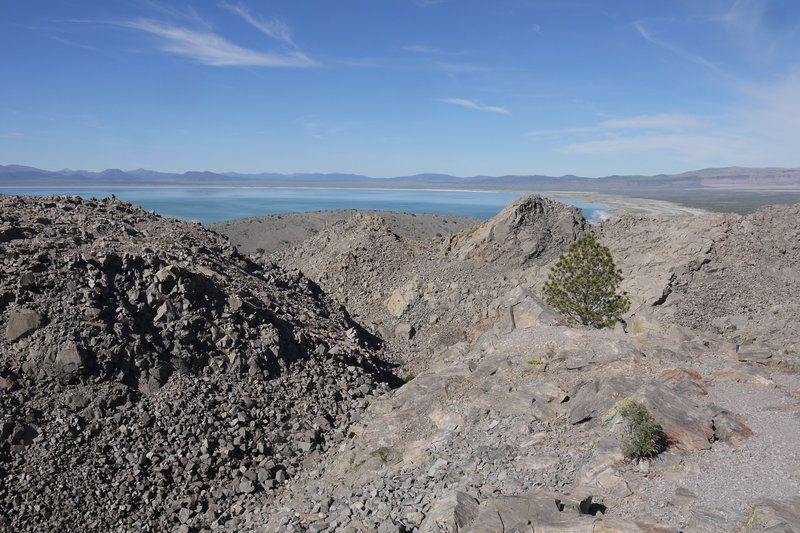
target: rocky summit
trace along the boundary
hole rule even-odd
[[[493,219],[468,228],[427,219],[424,235],[392,228],[399,218],[374,214],[336,215],[326,228],[268,254],[241,255],[224,237],[196,223],[161,218],[117,199],[0,197],[0,531],[136,531],[559,532],[800,531],[800,367],[796,344],[800,314],[796,264],[800,258],[800,206],[763,208],[752,215],[704,215],[666,220],[620,216],[590,225],[577,209],[535,195],[516,200]],[[603,331],[569,324],[541,299],[541,285],[560,254],[587,232],[611,249],[632,304],[624,324]],[[662,429],[660,453],[648,457],[626,455],[627,424],[624,405],[639,404]],[[260,220],[229,226],[257,243]]]

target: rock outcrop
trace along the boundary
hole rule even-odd
[[[321,471],[296,482],[271,512],[270,525],[302,528],[326,527],[353,531],[454,530],[494,531],[501,524],[557,530],[684,530],[723,531],[739,525],[747,516],[749,502],[765,496],[775,501],[767,512],[782,512],[797,481],[781,479],[782,462],[796,464],[795,445],[779,446],[781,460],[766,459],[771,452],[753,451],[771,442],[759,416],[741,414],[736,396],[754,386],[757,396],[779,401],[800,387],[793,377],[776,389],[771,374],[793,369],[790,335],[774,337],[762,329],[760,339],[782,347],[782,352],[714,325],[717,288],[742,283],[723,272],[729,270],[768,294],[790,275],[791,244],[781,243],[764,280],[740,265],[761,265],[751,253],[760,247],[741,234],[749,219],[732,215],[711,215],[666,221],[622,217],[590,227],[565,212],[543,217],[560,230],[542,229],[526,215],[548,211],[538,198],[520,200],[494,219],[451,238],[420,245],[402,271],[407,273],[387,292],[376,296],[359,290],[361,301],[379,304],[363,313],[371,321],[404,321],[418,331],[401,352],[415,376],[404,387],[373,402],[361,424]],[[567,246],[586,231],[592,231],[612,250],[634,304],[625,329],[601,332],[569,327],[535,295],[549,268]],[[628,397],[642,403],[662,427],[668,442],[667,452],[652,460],[632,461],[623,456],[617,404]],[[436,332],[431,315],[450,324],[464,324],[465,336],[427,345],[436,355],[427,358],[416,340]],[[772,226],[761,231],[751,226],[747,235],[793,234],[792,214],[760,216]],[[737,463],[759,481],[751,487],[725,485],[726,476],[734,475]],[[781,435],[790,440],[800,429],[790,418],[797,401],[787,400]],[[441,304],[466,286],[476,307]],[[571,502],[566,508],[594,505],[595,514],[565,513],[554,501]],[[791,320],[797,295],[789,292],[788,304],[774,315]],[[732,499],[723,502],[702,489],[708,485]],[[314,514],[315,502],[331,498],[325,513]],[[381,277],[377,258],[368,268],[379,284]],[[766,304],[747,289],[752,307]],[[440,306],[434,311],[427,306],[435,294]],[[755,452],[761,464],[748,460]]]
[[[794,366],[798,364],[798,339],[800,335],[800,277],[796,266],[800,260],[800,204],[792,206],[766,206],[747,216],[714,214],[666,221],[651,219],[623,217],[596,226],[602,243],[609,246],[625,277],[622,288],[629,292],[633,301],[632,313],[654,318],[666,326],[673,323],[722,335],[749,352],[762,352],[761,360]]]
[[[268,527],[313,528],[315,523],[343,531],[496,531],[500,530],[605,531],[679,531],[723,510],[746,508],[747,499],[721,502],[710,494],[665,505],[657,502],[672,479],[688,479],[687,486],[702,487],[715,472],[698,472],[689,467],[701,453],[720,458],[749,443],[752,433],[739,416],[710,402],[707,390],[719,369],[733,365],[748,368],[725,353],[722,339],[697,337],[688,330],[680,330],[683,340],[650,332],[636,334],[566,327],[537,297],[518,287],[496,302],[499,311],[491,327],[470,344],[460,343],[438,354],[430,367],[401,388],[372,402],[361,424],[352,429],[349,441],[328,457],[325,469],[296,481],[282,501],[265,512],[272,514]],[[668,452],[650,461],[629,461],[622,452],[614,406],[627,397],[642,402],[667,433]],[[537,320],[512,320],[516,308],[536,309]],[[730,514],[719,528],[733,527],[742,514]],[[323,514],[313,512],[317,501],[331,501]],[[786,493],[776,476],[775,495]]]
[[[526,266],[536,259],[541,264],[558,257],[563,250],[582,236],[587,231],[588,225],[579,208],[568,206],[536,195],[521,198],[511,203],[493,218],[453,237],[450,242],[448,251],[461,260],[473,257],[480,258],[488,262],[502,261],[508,266]]]

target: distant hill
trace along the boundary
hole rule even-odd
[[[644,176],[640,175],[588,178],[571,175],[556,177],[537,175],[520,175],[459,177],[443,174],[422,174],[389,178],[373,178],[357,174],[321,173],[291,174],[265,173],[256,174],[220,173],[205,171],[191,171],[181,174],[139,169],[128,171],[110,169],[100,172],[67,169],[58,171],[50,171],[19,165],[0,165],[0,187],[171,186],[221,186],[300,187],[462,189],[527,192],[532,191],[592,191],[627,195],[681,190],[777,192],[800,192],[800,169],[727,167],[705,169],[670,175]]]

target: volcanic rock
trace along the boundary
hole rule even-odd
[[[244,512],[272,500],[277,485],[297,474],[317,453],[341,442],[373,392],[384,390],[392,379],[356,322],[306,278],[269,264],[258,266],[237,253],[225,239],[197,224],[161,218],[113,198],[100,200],[71,197],[32,198],[0,196],[0,224],[13,220],[13,229],[3,228],[0,261],[0,325],[7,334],[0,341],[1,412],[0,467],[0,531],[231,530]]]

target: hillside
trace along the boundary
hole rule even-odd
[[[0,489],[0,531],[67,531],[236,529],[241,513],[273,500],[275,490],[324,450],[341,442],[371,395],[395,383],[352,319],[307,279],[270,265],[256,265],[237,253],[226,240],[196,224],[162,219],[118,200],[84,201],[74,198],[0,197],[0,248],[3,260],[0,281],[0,406],[0,466],[4,481]]]
[[[332,219],[304,241],[272,252],[241,255],[227,239],[198,224],[162,218],[115,199],[1,197],[0,202],[0,406],[0,531],[345,531],[349,532],[532,531],[576,532],[797,531],[800,487],[800,361],[796,343],[800,313],[796,267],[800,253],[800,206],[765,207],[750,215],[712,214],[664,220],[624,215],[590,225],[577,209],[535,195],[518,199],[493,218],[468,227],[429,218],[425,231],[443,233],[428,240],[405,216],[390,220],[366,212]],[[549,268],[572,242],[589,232],[611,249],[633,303],[624,327],[602,330],[569,325],[539,298]],[[664,429],[666,450],[653,457],[627,458],[622,451],[628,429],[620,410],[626,399],[638,400]]]
[[[228,221],[210,224],[209,228],[228,237],[230,241],[241,253],[248,254],[256,253],[260,250],[269,254],[294,246],[314,236],[332,222],[347,219],[356,214],[357,210],[340,210],[282,214]],[[446,215],[369,211],[357,211],[367,215],[376,215],[386,220],[394,232],[405,238],[415,240],[430,240],[443,235],[460,232],[475,225],[479,220],[471,218]]]
[[[643,190],[676,189],[725,189],[755,191],[777,191],[800,192],[800,169],[731,167],[706,169],[670,175],[645,176],[637,175],[590,178],[569,175],[558,177],[538,175],[519,175],[458,177],[445,174],[423,174],[385,178],[373,178],[361,175],[334,173],[287,174],[269,173],[247,174],[231,172],[190,171],[182,174],[161,172],[143,169],[128,171],[109,169],[100,172],[66,169],[58,171],[50,171],[19,165],[0,165],[0,186],[13,187],[38,186],[157,186],[161,185],[184,186],[342,187],[449,189],[505,190],[523,191],[550,190],[597,190],[614,191],[630,189]]]
[[[758,516],[752,523],[791,526],[799,517],[790,510],[800,479],[784,473],[800,466],[800,418],[797,337],[799,295],[794,282],[800,207],[766,207],[751,216],[709,215],[663,220],[622,216],[590,227],[573,208],[533,196],[515,201],[496,217],[464,232],[424,243],[398,238],[383,221],[358,217],[333,224],[302,245],[275,257],[279,263],[303,270],[356,313],[365,325],[384,339],[413,381],[375,403],[348,446],[329,456],[326,468],[295,483],[282,508],[265,510],[273,515],[271,526],[283,523],[311,526],[318,499],[332,498],[327,520],[369,532],[388,523],[419,531],[474,527],[476,531],[496,531],[500,520],[556,531],[589,531],[601,524],[615,531],[729,531]],[[622,269],[633,304],[626,331],[602,332],[567,326],[536,297],[548,268],[569,243],[590,230],[609,246]],[[628,395],[643,402],[665,428],[671,443],[668,452],[652,462],[628,462],[620,453],[612,407]],[[592,514],[547,508],[553,500],[567,502],[565,509],[596,509]],[[307,508],[307,522],[285,514]],[[375,508],[390,520],[376,520]]]
[[[140,169],[129,171],[110,169],[99,172],[66,169],[53,171],[18,165],[0,165],[0,187],[97,187],[162,186],[195,187],[221,186],[236,187],[306,187],[483,190],[489,191],[538,192],[549,191],[600,192],[625,196],[652,198],[674,201],[678,199],[693,200],[687,191],[697,191],[712,198],[721,196],[742,201],[748,200],[739,193],[748,192],[750,197],[763,195],[780,200],[782,194],[800,200],[800,168],[756,168],[732,167],[697,170],[679,174],[648,176],[636,175],[589,178],[569,175],[557,177],[538,175],[520,175],[460,177],[443,174],[423,174],[382,178],[376,178],[353,174],[331,173],[284,174],[272,173],[245,174],[232,172],[191,171],[180,174]]]

